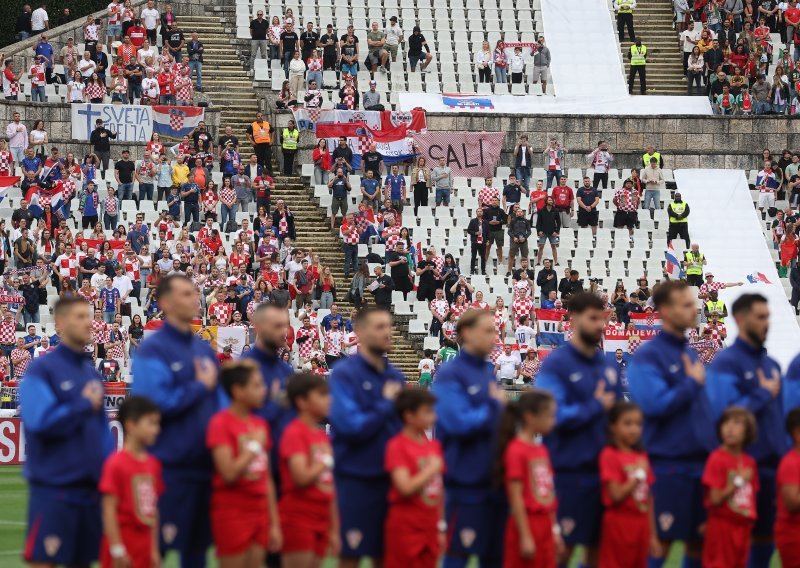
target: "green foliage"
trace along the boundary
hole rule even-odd
[[[84,19],[89,14],[105,8],[111,0],[45,0],[51,29],[61,24],[61,17],[64,8],[69,8],[71,12],[71,20]],[[22,6],[28,3],[34,10],[41,5],[42,0],[2,0],[4,17],[0,21],[0,46],[6,46],[16,42],[15,27],[17,18],[22,10]]]

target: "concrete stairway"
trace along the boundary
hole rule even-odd
[[[259,109],[259,103],[253,91],[252,80],[245,69],[229,32],[230,24],[227,20],[234,12],[222,9],[203,16],[186,16],[181,19],[183,28],[187,33],[197,31],[205,47],[203,77],[204,93],[213,105],[222,110],[221,127],[231,126],[234,134],[239,138],[241,154],[246,157],[252,150],[246,135],[246,129],[251,123]],[[351,306],[341,301],[348,289],[350,282],[344,278],[344,256],[338,233],[330,230],[329,222],[322,212],[311,188],[298,176],[275,176],[275,188],[273,192],[273,204],[278,199],[283,199],[295,216],[297,232],[296,247],[309,248],[319,255],[322,265],[331,268],[337,284],[340,312],[348,315]],[[394,332],[395,349],[390,359],[406,373],[407,378],[414,379],[419,358],[417,349],[400,330],[403,326],[397,325]],[[273,161],[274,172],[280,172],[278,160]]]
[[[686,82],[682,68],[682,52],[676,31],[672,28],[673,16],[671,0],[637,0],[637,6],[633,14],[635,32],[647,47],[647,94],[658,95],[686,95]],[[625,40],[621,45],[627,80],[631,42],[626,29]],[[639,93],[638,77],[634,86],[634,95]]]

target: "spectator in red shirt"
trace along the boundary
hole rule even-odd
[[[567,186],[567,177],[562,174],[559,185],[552,189],[552,195],[555,210],[560,214],[561,224],[562,227],[569,227],[574,210],[574,193],[571,187]]]

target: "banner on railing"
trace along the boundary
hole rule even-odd
[[[408,111],[373,111],[351,110],[333,110],[294,108],[292,110],[298,130],[306,130],[315,132],[318,124],[339,124],[362,123],[373,130],[388,130],[404,124],[409,131],[420,132],[426,130],[426,119],[424,109],[415,109]]]
[[[153,106],[137,105],[100,104],[87,103],[71,105],[72,138],[88,142],[92,132],[96,127],[96,120],[101,119],[105,128],[116,134],[115,141],[148,143],[154,131],[166,137],[179,140],[183,135],[191,133],[204,118],[205,108],[195,107],[160,105]]]
[[[499,160],[505,136],[504,132],[446,132],[428,132],[413,134],[414,150],[421,156],[425,157],[430,167],[438,166],[440,158],[444,158],[446,163],[451,169],[454,176],[465,177],[478,177],[493,176],[497,164]]]

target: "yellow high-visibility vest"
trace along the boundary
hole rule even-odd
[[[647,48],[644,44],[640,47],[632,45],[630,49],[631,61],[631,65],[636,66],[646,65],[646,58]]]
[[[661,161],[661,157],[660,152],[656,151],[652,154],[646,153],[643,154],[643,163],[644,167],[650,167],[650,160],[655,157],[656,163],[660,166]]]
[[[282,136],[282,148],[289,150],[296,150],[299,136],[299,132],[297,129],[293,130],[289,130],[288,128],[284,128]]]
[[[725,305],[720,299],[715,302],[708,300],[706,304],[709,314],[715,313],[716,312],[719,316],[719,322],[721,323],[725,322],[723,316]]]
[[[632,8],[632,3],[628,0],[621,0],[618,4],[619,7],[617,13],[632,13],[633,9]]]
[[[703,271],[703,264],[704,256],[702,253],[696,254],[690,251],[685,254],[685,259],[687,263],[686,275],[702,275]]]
[[[673,200],[670,204],[671,211],[675,214],[679,215],[683,213],[686,208],[686,202],[677,203]],[[689,218],[679,218],[671,216],[670,215],[669,220],[670,223],[687,223]]]

